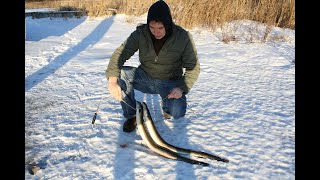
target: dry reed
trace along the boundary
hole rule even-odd
[[[166,0],[171,10],[173,18],[175,23],[185,27],[190,28],[197,26],[215,29],[226,23],[236,20],[252,20],[264,23],[269,26],[274,26],[284,28],[295,28],[295,0]],[[118,13],[137,16],[147,13],[148,9],[156,0],[44,0],[40,2],[35,2],[31,0],[26,0],[25,4],[25,8],[60,8],[66,6],[86,10],[89,16],[103,16]]]

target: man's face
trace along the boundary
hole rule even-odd
[[[164,37],[166,35],[166,31],[164,26],[162,22],[150,21],[149,26],[149,28],[151,32],[155,37],[156,39],[160,39]]]

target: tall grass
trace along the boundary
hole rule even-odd
[[[213,29],[233,20],[252,20],[264,23],[270,26],[295,29],[295,0],[166,0],[166,2],[169,6],[175,23],[185,27],[190,28],[197,26],[213,28]],[[141,15],[147,13],[149,7],[158,0],[44,0],[40,1],[30,0],[26,0],[25,4],[25,8],[60,8],[66,6],[86,10],[89,16],[100,16],[111,15],[117,13],[121,13],[129,15]]]

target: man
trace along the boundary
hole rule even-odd
[[[190,90],[199,76],[200,70],[200,66],[195,46],[191,34],[179,26],[173,23],[169,7],[164,1],[157,1],[148,9],[147,24],[143,24],[137,27],[120,47],[118,47],[112,55],[106,70],[106,74],[108,81],[108,89],[112,97],[120,101],[123,110],[123,114],[126,120],[123,126],[123,131],[127,132],[131,132],[136,129],[136,121],[135,114],[136,102],[134,92],[135,89],[144,93],[155,94],[159,94],[162,99],[161,105],[163,114],[165,118],[172,118],[177,119],[185,115],[187,106],[186,95]],[[139,56],[140,66],[136,67],[123,66],[124,63],[139,49]]]

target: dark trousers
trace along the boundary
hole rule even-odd
[[[177,119],[184,116],[186,112],[187,103],[185,95],[178,99],[168,99],[167,97],[170,92],[173,88],[178,87],[182,84],[182,80],[161,80],[153,79],[141,69],[134,67],[124,66],[121,71],[121,76],[119,82],[119,84],[122,90],[123,99],[126,103],[121,101],[121,105],[123,110],[123,114],[126,119],[133,117],[137,112],[132,108],[136,108],[136,102],[135,98],[134,89],[142,92],[143,93],[154,94],[158,94],[162,97],[162,102],[161,106],[163,111],[169,114],[174,118]]]

